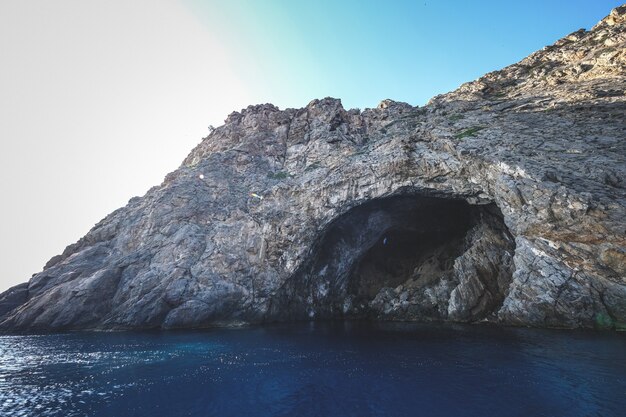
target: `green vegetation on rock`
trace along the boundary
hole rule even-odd
[[[476,133],[486,128],[482,126],[476,126],[467,129],[455,135],[455,138],[459,139],[472,136],[471,137],[475,136]]]
[[[291,177],[292,177],[292,175],[284,171],[279,171],[275,172],[272,172],[268,173],[268,177],[272,179],[281,180]]]

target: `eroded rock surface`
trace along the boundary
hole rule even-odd
[[[302,109],[281,110],[267,103],[235,112],[196,147],[179,168],[141,198],[135,198],[97,224],[86,236],[52,259],[29,283],[0,295],[0,328],[5,331],[35,330],[196,327],[306,318],[347,317],[405,320],[490,321],[515,325],[623,328],[626,324],[626,29],[626,7],[620,7],[591,30],[575,32],[514,65],[489,74],[419,108],[385,99],[377,109],[345,110],[337,99],[314,100]]]

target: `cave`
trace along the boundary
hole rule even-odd
[[[495,204],[472,205],[462,198],[438,197],[418,195],[401,195],[371,200],[348,210],[334,220],[320,232],[301,267],[283,286],[271,304],[270,314],[295,319],[361,319],[466,322],[494,318],[506,295],[512,279],[513,267],[514,240],[504,223],[502,214]]]

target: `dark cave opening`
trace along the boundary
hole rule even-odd
[[[348,280],[348,293],[364,299],[374,298],[383,286],[395,287],[404,283],[408,277],[412,275],[416,267],[423,265],[427,262],[431,271],[423,271],[418,277],[434,270],[444,271],[451,268],[454,258],[459,254],[462,241],[462,236],[458,230],[439,232],[428,231],[424,232],[405,230],[391,230],[384,233],[377,243],[363,254],[361,259],[356,265]]]
[[[307,260],[282,289],[274,301],[271,312],[295,318],[366,318],[371,319],[471,321],[484,318],[494,313],[503,300],[510,283],[513,269],[512,257],[515,242],[504,224],[502,215],[495,204],[473,205],[462,199],[408,195],[373,200],[352,208],[329,224],[316,240]]]

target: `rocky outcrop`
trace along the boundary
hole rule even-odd
[[[28,283],[23,283],[16,286],[12,287],[0,295],[0,321],[9,313],[24,303],[28,300]]]
[[[296,319],[348,317],[401,320],[489,321],[513,325],[622,328],[626,325],[626,97],[626,7],[620,7],[589,31],[578,31],[511,66],[468,83],[420,108],[385,99],[377,109],[345,110],[337,99],[314,100],[302,109],[281,110],[267,103],[235,112],[196,147],[177,170],[167,176],[162,184],[106,217],[85,236],[49,262],[29,283],[0,296],[0,329],[7,331],[198,327]]]

